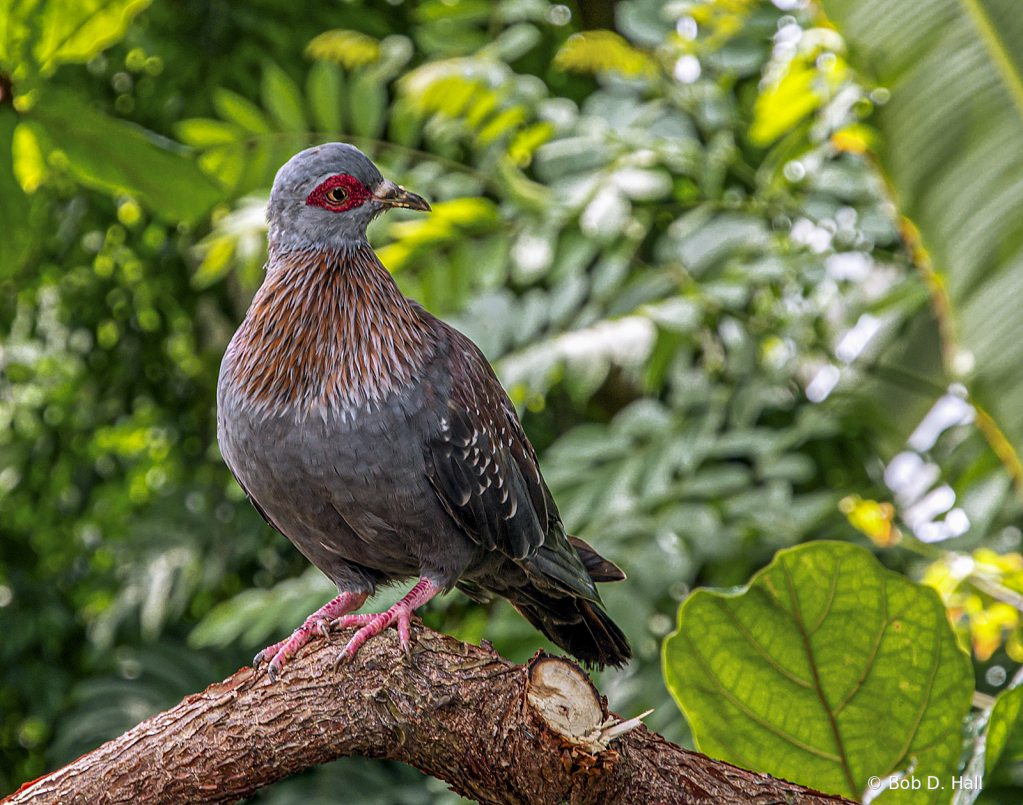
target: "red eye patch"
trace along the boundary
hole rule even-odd
[[[312,206],[318,206],[333,212],[342,212],[359,206],[369,199],[371,194],[368,188],[358,180],[348,174],[339,174],[328,178],[313,190],[306,199],[306,204]]]

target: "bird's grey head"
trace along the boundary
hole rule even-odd
[[[377,167],[356,147],[342,143],[328,143],[302,151],[293,157],[278,171],[272,187],[267,215],[271,245],[283,248],[338,247],[366,239],[366,227],[377,215],[391,207],[402,207],[427,211],[431,208],[425,200],[384,179]]]

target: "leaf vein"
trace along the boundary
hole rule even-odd
[[[829,706],[822,689],[819,674],[806,629],[795,591],[795,585],[787,565],[784,561],[779,563],[786,579],[795,618],[804,642],[804,649],[814,677],[816,692],[829,721],[839,754],[837,759],[840,764],[850,790],[854,795],[858,792],[846,754],[843,740],[834,713]]]
[[[716,603],[726,614],[750,645],[776,670],[791,681],[805,688],[813,689],[812,683],[797,676],[780,665],[757,641],[749,632],[731,609],[726,604],[723,599],[717,598]]]
[[[836,715],[841,712],[861,688],[871,670],[885,632],[887,628],[894,619],[887,619],[888,602],[886,585],[881,584],[882,622],[869,657],[861,674],[848,693],[834,710]]]
[[[775,734],[795,747],[818,757],[834,762],[838,762],[840,758],[803,742],[782,730],[753,711],[722,684],[699,651],[695,643],[687,633],[683,633],[690,647],[695,658],[709,678],[715,683],[717,690],[750,719],[769,731]]]

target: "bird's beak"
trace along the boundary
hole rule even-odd
[[[373,200],[390,207],[406,208],[421,211],[430,211],[431,207],[425,199],[418,195],[410,192],[388,180],[382,180],[373,190],[372,196]]]

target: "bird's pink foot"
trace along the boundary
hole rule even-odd
[[[333,625],[343,628],[354,626],[361,627],[349,641],[338,657],[337,664],[352,658],[358,650],[369,638],[378,634],[392,624],[396,624],[401,646],[410,662],[411,660],[411,649],[410,632],[411,618],[415,610],[442,590],[427,579],[423,578],[411,589],[407,595],[384,613],[346,615],[336,620]]]
[[[368,597],[366,593],[345,592],[340,594],[306,619],[302,626],[295,630],[289,638],[265,648],[253,658],[253,667],[257,667],[262,662],[269,659],[268,673],[272,681],[276,681],[284,664],[317,634],[329,639],[329,628],[331,621],[361,606]]]

